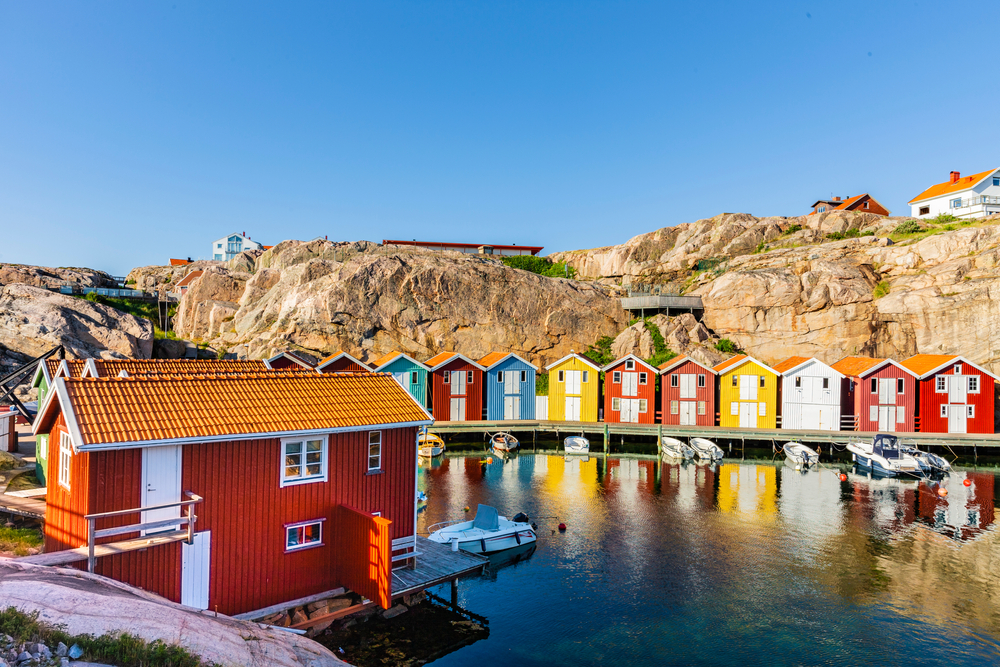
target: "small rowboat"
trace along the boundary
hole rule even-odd
[[[588,439],[581,435],[582,436],[570,436],[564,439],[564,448],[566,454],[589,454],[589,448],[590,444]]]
[[[501,432],[494,434],[490,439],[491,448],[498,451],[513,451],[519,447],[519,442],[514,436],[508,433]]]
[[[798,442],[788,442],[784,444],[782,449],[787,459],[794,465],[796,469],[805,468],[818,464],[819,460],[819,454],[814,450]]]
[[[676,459],[692,459],[696,452],[689,446],[678,439],[667,437],[662,437],[660,442],[661,450],[664,456]]]
[[[696,437],[690,439],[690,445],[699,459],[711,461],[718,461],[723,459],[724,454],[723,450],[710,440],[704,438]]]
[[[419,456],[427,458],[432,458],[440,455],[445,451],[446,446],[443,440],[437,435],[429,433],[421,433],[418,439],[419,447]]]

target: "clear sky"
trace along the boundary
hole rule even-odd
[[[341,240],[393,238],[543,245],[547,252],[620,243],[637,234],[725,212],[796,216],[819,197],[869,192],[896,214],[908,214],[907,200],[955,170],[970,173],[1000,166],[996,40],[987,27],[1000,25],[1000,4],[983,2],[539,2],[187,2],[61,2],[0,0],[0,262],[96,267],[122,275],[133,266],[166,263],[167,257],[210,257],[210,241],[237,230],[267,244],[322,235]]]

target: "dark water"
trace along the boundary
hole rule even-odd
[[[459,605],[489,619],[490,637],[434,662],[444,665],[1000,665],[1000,544],[993,519],[998,483],[993,472],[958,472],[943,484],[949,494],[943,499],[932,482],[873,480],[851,474],[845,483],[832,468],[803,474],[781,464],[725,463],[720,466],[668,464],[651,458],[566,458],[557,455],[521,454],[508,461],[481,465],[482,456],[450,457],[421,469],[420,486],[430,499],[418,522],[422,534],[431,523],[463,517],[462,507],[490,503],[508,516],[524,510],[539,523],[537,550],[526,560],[459,583]],[[569,526],[565,533],[551,533],[561,520]],[[447,587],[434,591],[447,598]]]

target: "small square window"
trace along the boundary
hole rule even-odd
[[[947,377],[938,375],[936,378],[936,393],[942,393],[947,391]]]
[[[369,436],[368,465],[368,471],[381,470],[381,431],[370,431]]]
[[[877,394],[878,392],[878,383],[877,378],[872,378],[871,381],[871,393],[873,394]]]
[[[968,376],[968,391],[971,393],[979,393],[979,376]]]
[[[322,520],[314,521],[286,526],[286,551],[292,551],[314,546],[322,546]]]
[[[642,385],[647,385],[648,381],[648,376],[646,372],[640,372],[639,375],[639,384]]]
[[[560,382],[564,382],[564,371],[560,370],[557,374],[557,381]]]
[[[635,368],[635,361],[633,360],[627,360],[625,364],[626,371],[627,370],[634,370]]]
[[[612,411],[620,411],[620,403],[621,399],[617,397],[613,397],[615,398],[612,398]]]
[[[795,376],[794,379],[794,387],[797,388],[801,388],[802,384],[800,376]]]
[[[471,385],[472,383],[473,385],[474,377],[474,372],[472,371],[467,371],[467,384]]]
[[[822,380],[822,388],[827,391],[830,387],[830,379],[826,377],[825,376]]]
[[[670,379],[670,386],[675,388],[679,386],[679,378],[678,374],[671,374]]]
[[[698,387],[703,388],[706,386],[706,375],[704,374],[699,374],[698,376],[697,385]]]
[[[975,406],[973,405],[967,405],[967,417],[970,418],[974,418],[975,416]]]
[[[956,375],[960,375],[962,370],[962,368],[961,364],[955,364],[953,368],[953,373]]]
[[[765,388],[765,376],[761,375],[759,379],[759,384],[760,388]]]
[[[904,391],[905,387],[905,382],[903,378],[897,378],[897,394],[901,395],[905,393]]]
[[[498,371],[497,374],[497,382],[499,383],[503,383],[503,371]]]
[[[947,417],[947,411],[948,407],[947,404],[942,404],[940,407],[940,416],[943,417]]]
[[[612,378],[613,383],[618,384],[622,383],[621,382],[621,372],[619,371],[614,371],[613,374],[613,380]]]
[[[919,208],[918,216],[919,215],[921,216],[925,215],[929,215],[930,210],[928,206],[924,206]]]
[[[678,401],[671,401],[670,404],[670,414],[674,415],[679,414],[679,406]]]
[[[869,209],[869,203],[870,202],[866,201],[863,206],[864,209]]]
[[[527,371],[523,370],[521,371],[520,372],[520,382],[523,383],[527,381]]]

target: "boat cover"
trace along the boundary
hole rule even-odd
[[[882,456],[887,459],[897,459],[901,458],[899,449],[898,438],[895,436],[883,434],[879,434],[874,437],[873,450],[874,454]]]
[[[490,506],[479,504],[475,518],[473,522],[473,527],[476,528],[489,531],[495,531],[499,530],[499,522],[498,513],[496,509]]]

